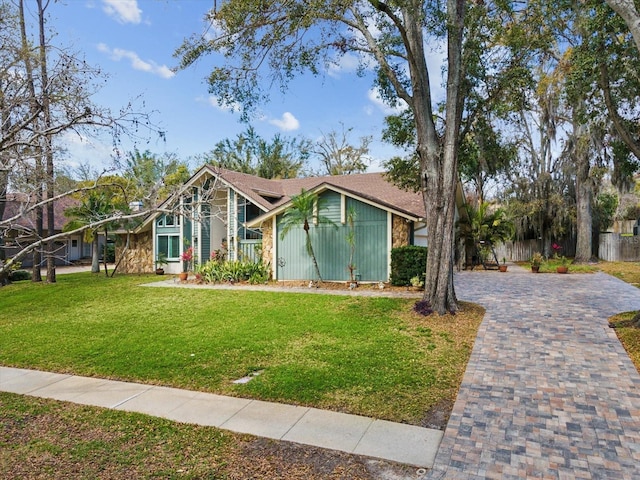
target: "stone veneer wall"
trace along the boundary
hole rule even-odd
[[[272,262],[273,246],[273,223],[272,219],[268,219],[268,220],[262,223],[262,258],[264,263],[268,264]],[[271,278],[273,278],[273,274],[275,265],[271,265]]]
[[[396,247],[406,246],[410,244],[410,223],[403,218],[393,214],[392,221],[392,248],[398,248]]]
[[[151,273],[155,271],[154,261],[152,251],[152,232],[144,232],[139,234],[131,234],[129,241],[129,247],[118,268],[119,273]],[[120,244],[116,248],[116,262],[121,259],[126,243],[126,235],[119,235]]]

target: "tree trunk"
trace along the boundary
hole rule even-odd
[[[589,175],[590,173],[589,150],[585,144],[588,140],[585,134],[583,125],[576,128],[574,126],[575,138],[575,155],[574,159],[576,167],[576,195],[577,217],[577,242],[574,263],[586,263],[591,261],[593,257],[592,246],[592,212],[593,182]]]
[[[458,311],[458,306],[453,282],[455,197],[458,175],[458,141],[462,110],[461,86],[462,72],[462,39],[464,12],[464,0],[447,0],[448,29],[448,64],[446,110],[446,125],[442,148],[433,123],[428,75],[412,70],[411,75],[414,84],[414,114],[416,121],[418,144],[418,152],[420,156],[424,204],[426,211],[427,238],[428,246],[424,300],[428,301],[434,311],[440,314]],[[425,52],[417,43],[423,41],[420,29],[409,23],[407,27],[407,34],[415,52]],[[427,72],[426,65],[421,62],[418,66]],[[417,81],[424,82],[420,89],[415,86]],[[420,92],[427,93],[423,98],[419,97]],[[424,54],[419,57],[424,60]]]
[[[25,65],[25,69],[30,100],[30,110],[33,116],[35,124],[33,128],[37,132],[38,115],[40,107],[36,94],[31,56],[28,54],[30,46],[26,32],[26,25],[24,9],[24,0],[19,0],[19,11],[21,35],[21,44],[23,51],[23,60]],[[38,203],[42,201],[43,197],[42,179],[43,175],[42,168],[41,148],[34,148],[35,168],[35,175],[33,189],[35,202]],[[33,262],[32,273],[32,282],[42,282],[40,266],[42,260],[41,253],[41,246],[33,251],[32,258]],[[43,211],[42,207],[38,207],[35,211],[36,219],[36,229],[35,233],[38,240],[42,239],[43,233]]]
[[[33,264],[32,271],[32,282],[42,282],[41,270],[42,254],[41,255],[42,247],[40,246],[33,251],[32,260]],[[41,239],[43,235],[43,207],[39,207],[35,209],[36,219],[36,234],[38,239]],[[42,199],[42,191],[39,187],[36,191],[36,202],[40,202]],[[38,172],[41,167],[41,162],[37,161],[36,169]],[[40,177],[39,173],[36,173],[36,177]]]
[[[313,264],[316,271],[316,273],[320,283],[324,282],[321,276],[319,266],[317,262],[317,259],[315,255],[308,230],[305,231],[305,232],[307,236],[308,247],[309,253],[312,259]]]
[[[5,210],[7,197],[8,179],[8,171],[2,169],[3,166],[0,162],[0,221],[4,216]],[[0,235],[0,264],[3,264],[6,258],[4,235]]]
[[[92,266],[91,273],[100,273],[99,250],[99,236],[97,231],[93,233],[92,248]]]
[[[37,0],[38,9],[39,31],[39,54],[41,78],[41,100],[43,115],[44,128],[47,132],[51,124],[51,120],[48,73],[47,65],[44,10],[42,0]],[[54,168],[52,143],[50,135],[46,134],[42,140],[43,146],[43,154],[46,168],[45,175],[46,197],[49,201],[46,206],[47,214],[47,236],[52,237],[55,233],[54,203],[52,200],[54,196]],[[55,242],[49,241],[47,245],[47,283],[56,283],[55,260],[56,253],[55,248]]]
[[[103,262],[104,266],[105,276],[108,277],[107,253],[108,251],[108,241],[107,243],[108,233],[106,226],[104,230],[105,240],[103,252]]]

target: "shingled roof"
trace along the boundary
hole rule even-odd
[[[1,220],[7,220],[14,217],[18,218],[6,226],[10,227],[18,227],[34,233],[36,229],[36,219],[35,210],[27,211],[36,202],[26,194],[16,193],[9,193],[6,198],[5,209]],[[62,231],[63,226],[70,220],[63,214],[66,208],[76,205],[78,201],[70,197],[62,197],[54,201],[54,227],[56,231]],[[44,228],[47,229],[47,210],[45,206],[43,209],[43,220]]]
[[[299,194],[302,189],[312,190],[325,185],[329,188],[333,187],[337,189],[412,217],[425,218],[425,210],[421,192],[411,192],[400,189],[385,178],[384,173],[368,173],[337,176],[327,176],[286,179],[265,179],[251,175],[214,167],[206,166],[209,173],[216,175],[229,184],[239,192],[267,212],[277,208],[289,202],[292,196]]]

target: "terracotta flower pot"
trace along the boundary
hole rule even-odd
[[[499,265],[499,271],[502,272],[506,272],[508,267],[507,265]]]
[[[531,269],[531,271],[534,273],[538,273],[540,268],[540,266],[533,266],[532,264]]]
[[[568,271],[568,266],[558,266],[556,270],[558,272],[556,273],[566,274]]]
[[[188,277],[188,273],[186,272],[181,272],[179,275],[180,282],[181,281],[186,281]]]

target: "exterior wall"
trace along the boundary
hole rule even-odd
[[[126,243],[127,235],[119,235],[119,241],[116,247],[116,263],[122,258],[117,271],[123,273],[150,273],[155,270],[154,259],[152,247],[152,232],[143,232],[139,234],[131,234],[129,240],[129,247],[122,257]]]
[[[349,231],[349,224],[341,222],[347,218],[343,208],[348,212],[351,207],[356,210],[355,229],[355,248],[353,262],[356,267],[355,276],[362,281],[387,281],[389,273],[388,258],[390,250],[390,235],[387,211],[348,197],[344,198],[336,192],[326,192],[321,196],[326,206],[320,213],[334,222],[334,225],[325,224],[311,225],[310,236],[322,277],[326,281],[349,281],[350,273],[348,267],[350,256],[350,248],[346,238]],[[275,240],[278,260],[282,258],[283,264],[277,266],[277,279],[282,280],[304,280],[317,279],[312,260],[306,252],[305,243],[306,237],[301,225],[291,229],[283,241],[279,238],[281,214],[278,218],[277,234],[268,236]],[[263,240],[268,237],[264,233]]]
[[[392,248],[395,248],[409,245],[411,238],[411,223],[406,221],[405,219],[396,215],[393,215],[392,224]]]

